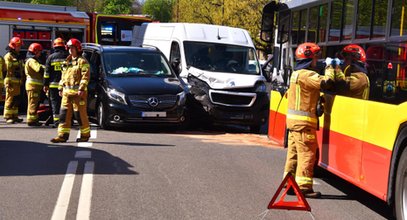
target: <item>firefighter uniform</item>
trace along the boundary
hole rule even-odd
[[[37,59],[33,58],[29,58],[26,62],[25,67],[26,81],[25,85],[27,93],[28,101],[27,117],[27,121],[28,125],[39,125],[37,112],[40,99],[40,95],[43,87],[43,78],[44,66],[39,63]]]
[[[0,56],[0,101],[4,101],[3,98],[4,81],[4,75],[6,74],[4,74],[6,70],[6,65],[4,60],[3,57]]]
[[[321,193],[313,191],[313,171],[316,158],[317,143],[316,134],[318,121],[317,112],[317,103],[320,97],[320,89],[330,87],[328,82],[334,79],[334,75],[329,73],[322,76],[310,68],[311,63],[316,61],[320,52],[320,48],[316,44],[310,43],[304,43],[297,48],[296,55],[298,61],[296,69],[291,76],[289,89],[287,93],[288,99],[288,108],[286,121],[289,132],[288,139],[288,148],[284,174],[290,173],[294,176],[297,183],[306,197],[319,197]]]
[[[367,75],[363,72],[359,71],[351,72],[355,68],[350,65],[348,65],[343,73],[341,69],[334,69],[331,65],[325,70],[331,72],[335,74],[335,90],[338,95],[343,95],[349,97],[362,99],[369,100],[370,84],[369,79]]]
[[[69,137],[72,115],[73,113],[80,126],[80,133],[82,139],[88,139],[90,136],[90,127],[87,114],[87,87],[89,80],[90,75],[89,70],[89,65],[87,61],[81,57],[73,58],[72,59],[70,55],[64,63],[62,74],[62,78],[59,84],[59,90],[62,90],[63,92],[61,107],[60,112],[60,123],[58,127],[58,137],[67,140]],[[77,92],[82,91],[84,92],[83,96],[79,96]]]
[[[45,67],[44,80],[44,86],[49,88],[48,93],[51,104],[54,124],[59,124],[59,115],[61,103],[61,97],[59,96],[59,92],[58,88],[61,77],[62,63],[64,62],[68,55],[66,51],[63,48],[57,47],[54,53],[49,56],[46,61]]]
[[[11,49],[4,57],[7,71],[6,76],[4,81],[4,85],[6,90],[6,96],[4,112],[4,117],[7,121],[7,123],[21,122],[22,120],[18,118],[18,107],[20,103],[20,88],[21,84],[24,80],[23,69],[23,62],[18,57],[18,53]]]

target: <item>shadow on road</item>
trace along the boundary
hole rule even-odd
[[[95,167],[94,174],[131,175],[137,175],[138,173],[130,169],[132,166],[125,161],[104,151],[90,148],[81,147],[77,147],[67,144],[55,145],[51,145],[35,142],[22,141],[0,140],[0,176],[22,176],[45,175],[57,175],[66,173],[67,165],[70,161],[95,161]],[[91,151],[91,159],[75,158],[76,151]]]
[[[393,212],[392,208],[388,206],[385,202],[363,190],[348,182],[326,171],[321,168],[318,168],[317,176],[331,186],[342,192],[342,193],[346,195],[341,196],[335,195],[327,195],[322,192],[322,199],[343,200],[355,200],[387,219],[395,219],[393,216]]]

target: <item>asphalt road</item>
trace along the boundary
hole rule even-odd
[[[77,129],[72,129],[69,143],[59,144],[52,144],[48,141],[56,135],[56,129],[46,127],[38,128],[30,128],[23,124],[7,125],[0,119],[0,219],[153,219],[260,219],[281,181],[286,150],[269,141],[265,136],[248,134],[241,130],[220,128],[210,131],[176,131],[172,129],[140,128],[136,130],[116,131],[99,130],[96,126],[92,127],[92,137],[91,142],[79,145],[74,141],[77,135]],[[264,219],[370,219],[391,219],[392,211],[380,200],[325,172],[317,172],[318,178],[315,179],[315,190],[321,191],[324,196],[320,199],[307,199],[313,212],[278,210],[270,210]],[[293,201],[293,195],[286,198]]]

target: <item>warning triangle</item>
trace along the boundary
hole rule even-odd
[[[268,209],[279,209],[294,210],[298,210],[311,211],[311,207],[310,206],[303,195],[293,177],[290,173],[288,173],[283,180],[273,197],[268,206]],[[293,188],[291,189],[293,189],[298,200],[296,201],[284,201],[286,195],[289,189]],[[279,201],[275,202],[284,187],[285,184],[287,186],[286,187],[279,200]]]

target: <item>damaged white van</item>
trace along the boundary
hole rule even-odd
[[[230,124],[236,124],[250,126],[251,131],[258,132],[267,119],[269,102],[265,84],[266,80],[257,58],[254,45],[248,32],[243,29],[215,25],[180,23],[146,23],[134,29],[134,38],[132,44],[136,46],[154,46],[161,50],[170,62],[175,72],[189,86],[190,92],[193,97],[193,115],[203,118],[197,111],[206,115],[213,123]]]

